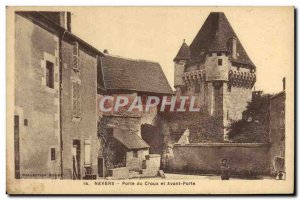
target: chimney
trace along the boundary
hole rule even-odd
[[[286,86],[286,77],[284,77],[282,81],[283,83],[283,90],[285,90]]]
[[[232,45],[231,49],[232,57],[233,59],[237,59],[237,48],[236,50],[237,42],[237,38],[236,37],[232,37]]]
[[[106,54],[108,54],[108,50],[106,49],[104,49],[103,53]]]
[[[60,26],[61,26],[67,30],[67,31],[71,32],[71,13],[69,12],[60,12],[59,16],[60,18]]]
[[[68,31],[71,32],[71,12],[61,11],[41,11],[39,13],[46,17],[58,25],[62,27]]]

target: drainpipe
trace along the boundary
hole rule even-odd
[[[64,35],[66,31],[64,30],[62,35],[60,31],[59,44],[59,95],[60,119],[60,151],[61,163],[60,167],[61,173],[61,179],[63,179],[63,145],[62,128],[62,42]]]

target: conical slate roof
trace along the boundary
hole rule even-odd
[[[198,59],[202,51],[209,52],[229,52],[228,44],[232,38],[237,38],[237,47],[236,45],[237,56],[235,59],[231,58],[233,62],[245,64],[255,67],[255,66],[247,54],[240,41],[231,26],[224,13],[222,12],[211,12],[207,18],[203,25],[190,46],[191,59],[196,60]]]
[[[189,46],[185,43],[185,39],[183,42],[183,43],[176,56],[174,59],[174,61],[179,60],[190,60],[190,51]]]

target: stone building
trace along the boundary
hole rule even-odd
[[[184,41],[178,53],[174,59],[174,65],[175,69],[174,76],[174,85],[177,95],[187,95],[196,96],[196,101],[198,105],[212,116],[218,116],[222,118],[223,124],[226,127],[231,120],[237,120],[242,118],[242,112],[246,109],[247,102],[251,100],[251,89],[256,81],[255,66],[249,57],[227,19],[224,13],[218,12],[212,12],[208,16],[203,25],[191,44],[187,45]],[[224,139],[226,139],[226,132],[224,128]]]
[[[271,164],[271,173],[273,174],[277,174],[285,171],[285,102],[286,98],[285,89],[285,77],[283,80],[283,91],[280,92],[274,95],[270,98],[270,108],[269,106],[270,112],[270,142],[271,146],[270,147],[271,151],[270,152],[272,166]]]
[[[98,57],[103,55],[102,53],[75,35],[71,33],[71,14],[67,12],[22,12],[15,13],[15,109],[14,120],[15,174],[16,178],[58,178],[73,179],[94,178],[97,171],[97,154],[98,150],[97,137],[97,114],[96,110],[97,78],[97,63]]]
[[[149,147],[151,154],[162,152],[154,151],[152,147],[155,142],[163,144],[163,140],[152,140],[161,134],[159,131],[155,132],[156,119],[157,115],[157,107],[155,107],[148,112],[142,111],[129,112],[125,109],[120,109],[116,111],[112,109],[108,112],[100,112],[98,107],[99,123],[99,138],[101,145],[104,149],[99,154],[103,168],[101,174],[110,176],[127,177],[128,169],[131,175],[137,175],[136,172],[144,173],[144,175],[157,174],[157,170],[159,169],[160,155],[149,155]],[[129,98],[129,105],[138,96],[145,99],[149,96],[156,96],[160,98],[164,95],[171,96],[173,92],[165,76],[159,63],[145,60],[136,60],[112,55],[105,51],[105,55],[101,59],[98,66],[98,105],[101,98],[105,96],[111,96],[115,98],[119,96],[125,96]],[[157,161],[158,156],[158,164],[156,172],[147,171],[147,165],[150,166]],[[144,125],[152,128],[143,129]],[[123,149],[121,153],[119,149]]]

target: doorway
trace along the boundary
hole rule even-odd
[[[20,116],[16,115],[14,117],[14,146],[15,162],[15,179],[20,179],[20,157],[19,140],[19,117]]]
[[[80,140],[73,140],[72,154],[73,166],[73,179],[81,179],[81,163],[80,165],[81,161],[80,154],[81,154],[80,147]]]

